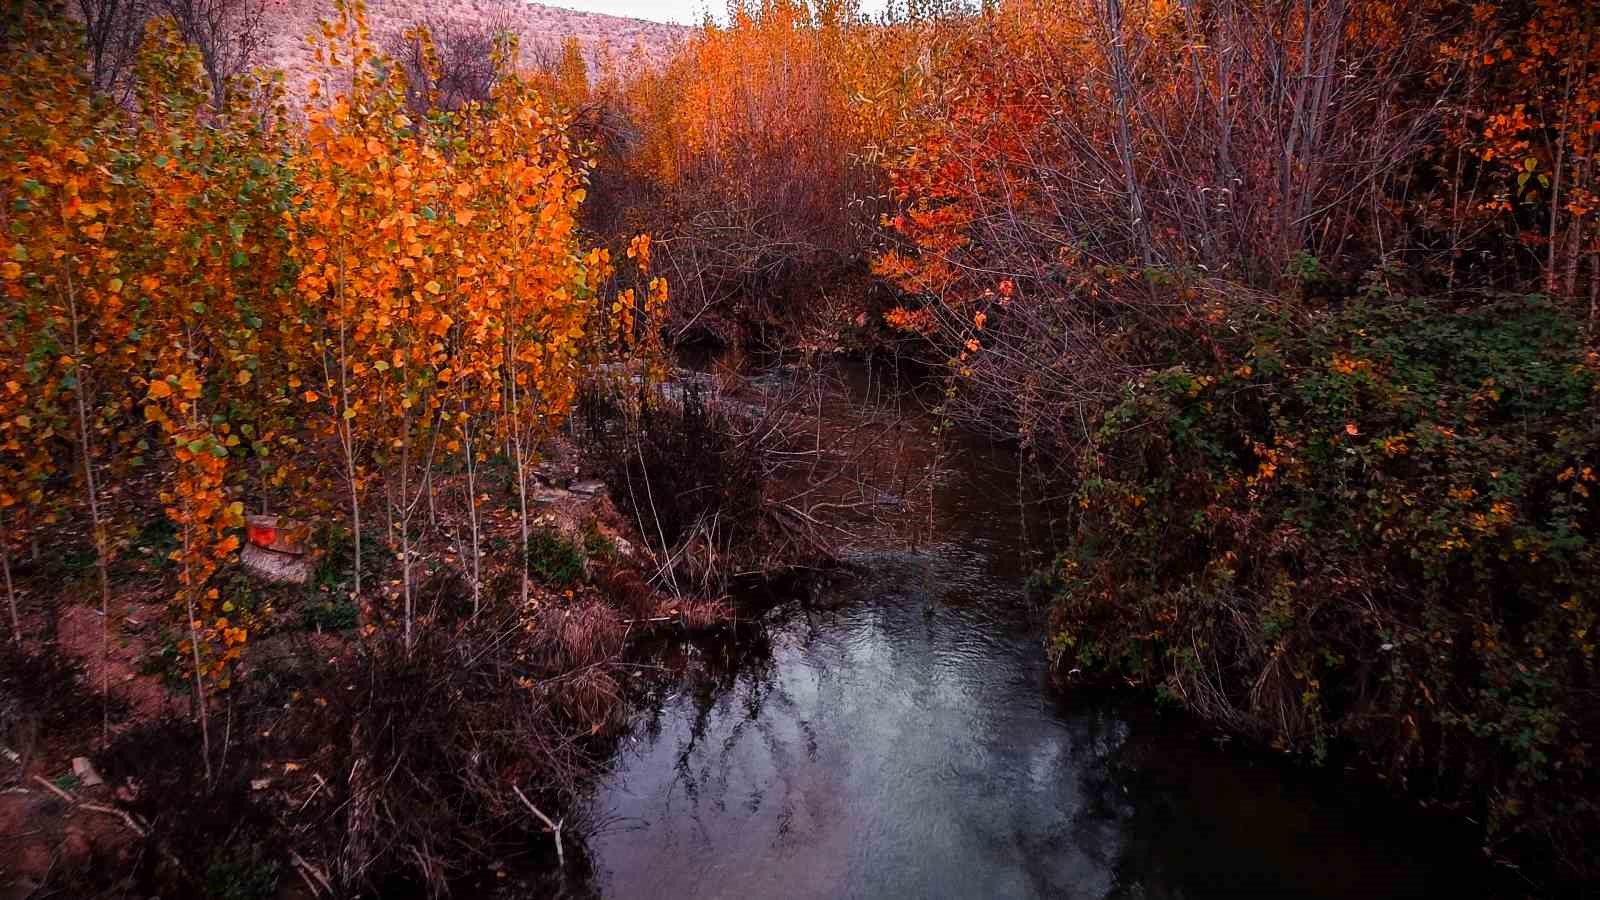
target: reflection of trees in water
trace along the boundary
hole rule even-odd
[[[1484,871],[1451,852],[1469,844],[1448,828],[1424,827],[1413,815],[1397,815],[1392,799],[1343,783],[1339,772],[1289,771],[1287,761],[1251,758],[1220,747],[1196,733],[1188,719],[1161,717],[1142,707],[1102,706],[1097,712],[1068,719],[1073,734],[1071,762],[1083,803],[1073,818],[1073,844],[1086,853],[1099,852],[1114,875],[1109,900],[1140,898],[1171,900],[1201,896],[1291,896],[1311,898],[1386,896],[1475,896],[1485,894]],[[1444,867],[1429,864],[1447,858],[1455,861]]]
[[[731,800],[739,803],[743,813],[753,815],[768,801],[768,790],[758,787],[742,798],[730,798],[733,782],[741,774],[764,763],[778,784],[780,808],[776,816],[776,836],[779,842],[792,830],[796,803],[804,800],[806,783],[800,775],[805,763],[817,763],[818,737],[813,726],[802,717],[801,707],[785,687],[774,655],[773,638],[780,629],[771,626],[741,641],[728,643],[705,655],[706,665],[697,669],[683,699],[688,710],[686,734],[675,753],[670,791],[681,790],[690,807],[686,814],[701,841],[709,845],[713,838],[702,816],[703,808],[726,814]],[[797,619],[783,616],[781,635],[786,644],[803,635],[801,644],[823,632],[812,623],[796,629]],[[650,741],[661,739],[660,717],[672,711],[660,705],[651,720]],[[784,724],[793,724],[799,733],[792,737],[781,730]],[[765,755],[764,761],[748,755],[758,746]]]

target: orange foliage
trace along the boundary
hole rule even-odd
[[[153,22],[136,75],[136,114],[97,99],[78,64],[71,23],[30,18],[0,73],[0,148],[7,162],[0,185],[0,290],[7,300],[0,339],[0,506],[11,542],[37,524],[74,513],[70,500],[42,489],[57,474],[80,473],[103,566],[118,542],[99,477],[154,465],[162,475],[161,503],[181,536],[175,594],[191,627],[195,674],[223,681],[252,620],[217,588],[217,575],[237,551],[244,502],[325,512],[323,472],[343,470],[350,522],[359,542],[362,508],[381,496],[395,521],[408,635],[413,624],[411,569],[415,514],[423,482],[448,454],[466,453],[476,464],[497,446],[519,445],[517,480],[525,484],[536,447],[571,411],[582,366],[600,352],[613,310],[655,316],[666,300],[666,283],[657,277],[640,303],[613,304],[609,253],[582,245],[576,219],[589,179],[589,149],[569,132],[569,115],[545,100],[533,81],[504,69],[516,50],[505,46],[493,98],[413,122],[407,116],[404,78],[369,45],[362,6],[346,3],[313,41],[326,76],[312,91],[303,132],[287,126],[277,79],[239,85],[224,108],[214,108],[196,58],[166,21]],[[647,278],[650,241],[641,235],[632,252]]]
[[[608,157],[613,181],[604,202],[619,210],[628,230],[644,227],[655,233],[662,269],[701,289],[702,308],[683,310],[702,326],[718,316],[696,315],[715,306],[720,314],[745,305],[751,319],[784,309],[788,293],[814,293],[818,283],[859,265],[871,215],[858,201],[876,175],[861,151],[867,141],[851,105],[860,70],[877,62],[869,54],[871,32],[848,1],[761,0],[731,4],[727,26],[708,21],[690,35],[665,68],[641,67],[620,83],[602,81],[597,90],[612,115],[629,123],[636,140],[615,142]],[[808,299],[787,306],[790,313],[815,313]]]
[[[1462,72],[1462,100],[1444,121],[1440,155],[1444,183],[1437,206],[1445,210],[1458,245],[1475,229],[1496,228],[1524,247],[1542,273],[1541,286],[1549,294],[1576,296],[1586,280],[1591,311],[1600,295],[1600,197],[1595,161],[1600,129],[1600,9],[1581,0],[1528,0],[1524,2],[1463,4],[1468,24],[1440,45],[1441,81],[1449,72]],[[1451,273],[1463,264],[1465,248],[1457,245]]]

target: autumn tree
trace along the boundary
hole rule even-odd
[[[188,638],[182,644],[202,733],[202,752],[209,779],[212,762],[209,734],[208,684],[225,690],[254,623],[218,587],[216,576],[239,549],[246,489],[267,496],[265,479],[251,483],[234,463],[269,456],[284,388],[270,374],[285,364],[264,351],[264,319],[285,281],[282,267],[286,249],[279,225],[285,199],[274,155],[283,139],[281,115],[259,110],[242,95],[230,95],[224,108],[215,107],[198,49],[185,44],[174,25],[163,19],[152,26],[139,67],[138,181],[151,189],[144,207],[151,239],[139,281],[147,324],[138,343],[147,371],[143,415],[165,447],[161,503],[180,540],[171,557],[178,570],[174,606],[180,611]]]
[[[448,455],[465,452],[473,462],[494,442],[508,448],[518,497],[524,558],[531,529],[529,482],[538,442],[563,420],[574,401],[585,326],[610,267],[605,252],[581,248],[574,216],[585,195],[587,159],[566,131],[566,122],[524,78],[502,70],[489,104],[474,103],[418,121],[407,116],[405,80],[373,54],[360,5],[342,6],[339,20],[325,25],[318,53],[326,66],[349,72],[350,92],[326,98],[314,86],[305,147],[295,166],[301,204],[292,218],[299,295],[324,367],[319,390],[308,387],[301,397],[336,438],[343,456],[360,591],[363,493],[372,482],[381,487],[390,515],[393,549],[400,562],[402,614],[408,646],[413,638],[416,609],[411,573],[417,512],[431,495],[431,470]],[[436,66],[427,34],[416,32],[425,65]],[[493,423],[498,441],[483,440],[485,423]],[[514,58],[508,47],[496,59]]]
[[[98,91],[120,100],[126,99],[132,88],[130,77],[146,22],[150,14],[151,0],[75,0],[77,14],[83,26],[91,82]]]
[[[1459,99],[1451,105],[1437,145],[1439,186],[1426,207],[1448,236],[1449,278],[1518,279],[1524,267],[1536,270],[1540,289],[1584,304],[1592,321],[1600,314],[1600,238],[1594,213],[1597,207],[1594,121],[1600,113],[1600,25],[1594,5],[1566,0],[1531,0],[1504,4],[1446,4],[1442,11],[1463,22],[1438,48],[1438,65],[1430,77],[1441,90],[1455,86],[1446,80],[1455,74]]]
[[[506,53],[517,44],[519,31],[512,21],[503,18],[469,22],[437,18],[423,18],[390,39],[385,48],[387,55],[398,63],[405,75],[407,109],[411,115],[419,118],[434,110],[458,111],[470,103],[482,103],[489,100],[498,74],[507,64]]]
[[[903,301],[891,321],[929,338],[971,373],[962,420],[1016,434],[1024,428],[1083,441],[1083,403],[1105,399],[1139,358],[1133,334],[1170,320],[1167,306],[1179,303],[1188,315],[1206,315],[1207,292],[1150,291],[1136,273],[1146,269],[1227,277],[1255,288],[1274,289],[1314,270],[1360,271],[1395,246],[1408,222],[1391,197],[1402,189],[1437,120],[1430,100],[1403,90],[1428,63],[1435,25],[1423,9],[1321,0],[1284,6],[1240,0],[1205,5],[1132,2],[1037,3],[1015,0],[974,18],[923,25],[925,60],[891,88],[863,98],[896,109],[891,150],[882,157],[894,206],[884,220],[890,240],[873,267],[898,287]],[[994,351],[971,358],[970,342]]]
[[[4,276],[11,309],[8,328],[28,330],[9,336],[9,351],[25,353],[17,394],[26,392],[31,410],[12,417],[12,428],[26,430],[28,442],[69,441],[74,459],[67,467],[78,477],[95,555],[102,624],[102,652],[109,652],[111,611],[110,561],[115,549],[104,481],[105,466],[126,467],[127,457],[113,453],[130,437],[123,423],[131,402],[121,390],[135,362],[131,345],[138,317],[137,288],[116,229],[132,218],[139,186],[122,171],[130,156],[126,132],[116,127],[116,109],[96,100],[93,88],[77,64],[77,37],[70,25],[36,12],[23,14],[22,45],[11,48],[0,86],[0,150],[6,159]],[[44,457],[33,453],[23,467],[43,476]],[[46,501],[64,505],[67,497],[46,494]]]
[[[257,59],[266,33],[264,0],[152,0],[164,14],[171,17],[184,37],[198,49],[211,93],[212,102],[218,109],[225,105],[230,80],[245,74]]]
[[[638,176],[631,181],[603,166],[604,205],[620,203],[633,210],[629,228],[645,227],[655,236],[663,270],[672,272],[692,294],[681,294],[676,330],[703,328],[737,309],[747,321],[763,321],[781,314],[817,313],[818,286],[859,264],[866,248],[875,170],[864,165],[866,144],[853,130],[849,104],[869,61],[867,32],[851,2],[764,1],[731,5],[727,26],[709,21],[694,32],[663,70],[640,65],[618,100],[638,138],[627,142],[612,168]]]
[[[591,311],[610,272],[609,254],[599,249],[584,250],[578,242],[577,212],[586,195],[588,166],[561,118],[523,77],[506,78],[495,94],[497,113],[487,128],[474,130],[466,152],[474,162],[466,189],[479,199],[483,227],[495,229],[478,256],[490,281],[487,288],[501,305],[499,435],[510,453],[517,499],[522,556],[527,559],[532,528],[530,481],[538,443],[564,421],[577,396],[580,351]],[[529,598],[529,580],[524,567],[522,597]]]

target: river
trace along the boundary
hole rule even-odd
[[[613,898],[1035,897],[1182,898],[1261,896],[1352,898],[1480,895],[1484,865],[1461,833],[1403,807],[1380,791],[1343,786],[1337,772],[1296,768],[1279,759],[1223,745],[1199,722],[1148,704],[1054,686],[1042,648],[1043,616],[1025,597],[1014,477],[1003,452],[970,442],[942,458],[945,471],[933,482],[929,539],[860,547],[850,553],[851,571],[817,593],[770,602],[741,637],[663,650],[659,663],[674,674],[654,686],[611,768],[595,788],[586,817],[596,828],[586,844],[598,893]]]

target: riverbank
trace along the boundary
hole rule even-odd
[[[197,716],[184,670],[183,636],[167,627],[162,581],[169,573],[159,528],[140,539],[113,573],[115,642],[102,653],[100,620],[81,595],[86,573],[71,568],[72,553],[21,561],[14,569],[28,639],[0,654],[0,743],[7,758],[7,790],[0,798],[0,885],[9,897],[64,891],[75,896],[325,897],[363,890],[420,897],[444,888],[496,888],[514,866],[523,887],[541,892],[563,885],[580,866],[583,828],[571,804],[610,754],[625,723],[628,685],[639,673],[629,659],[641,639],[725,628],[735,611],[720,598],[669,594],[651,585],[661,564],[586,467],[580,447],[565,442],[547,446],[533,494],[531,554],[519,564],[517,498],[494,465],[477,471],[482,515],[470,519],[456,502],[467,476],[443,471],[429,487],[426,522],[412,548],[415,631],[403,626],[398,562],[368,555],[365,593],[350,589],[348,549],[333,529],[305,535],[309,582],[273,583],[242,569],[228,581],[226,614],[251,623],[230,673]]]

